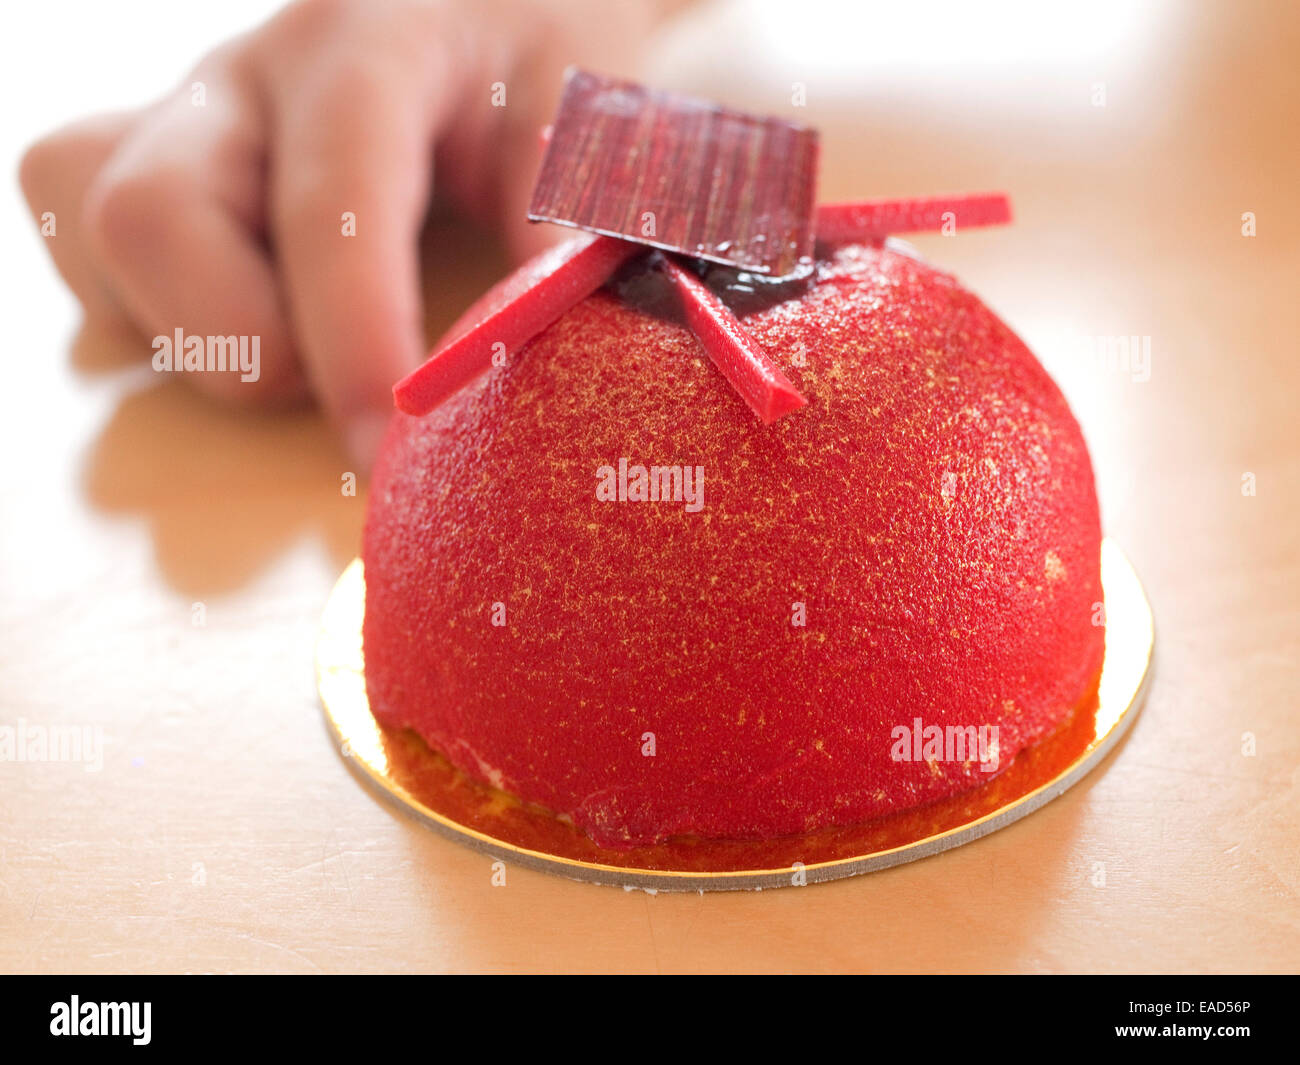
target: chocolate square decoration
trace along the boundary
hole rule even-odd
[[[529,220],[562,224],[732,266],[776,278],[801,273],[811,265],[818,140],[815,130],[775,118],[758,116],[574,69],[567,73],[564,91],[530,204]]]

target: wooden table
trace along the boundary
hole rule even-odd
[[[665,42],[654,80],[765,110],[790,113],[795,81],[807,87],[803,118],[824,130],[823,198],[1007,187],[1019,211],[1015,227],[915,242],[983,295],[1033,346],[1069,396],[1092,445],[1107,527],[1140,569],[1158,618],[1157,675],[1146,710],[1123,745],[1081,785],[1033,816],[989,838],[929,860],[834,884],[756,894],[654,895],[577,884],[516,868],[495,888],[489,859],[433,835],[377,801],[347,773],[323,729],[312,680],[312,641],[330,584],[357,548],[365,501],[339,492],[347,461],[316,416],[255,418],[224,412],[131,360],[141,341],[82,332],[11,186],[0,204],[16,235],[5,247],[6,386],[0,393],[5,485],[0,500],[0,724],[102,726],[103,765],[0,762],[0,969],[21,971],[726,970],[835,971],[1293,971],[1300,966],[1300,724],[1300,545],[1298,389],[1300,214],[1296,207],[1299,13],[1280,4],[1119,7],[1076,18],[1027,9],[1004,23],[961,15],[852,15],[835,30],[801,5],[797,18],[763,5],[698,9]],[[25,51],[6,72],[23,112],[7,118],[6,159],[40,130],[112,96],[160,88],[215,37],[252,18],[241,5],[192,24],[166,4],[123,37],[115,10],[23,9],[15,40],[80,18],[88,41]],[[434,280],[431,320],[446,322],[500,267],[471,250]],[[1095,337],[1149,337],[1150,367],[1099,357]],[[1256,236],[1242,236],[1242,213],[1254,212]]]

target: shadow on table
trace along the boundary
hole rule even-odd
[[[150,386],[125,394],[91,451],[85,473],[85,491],[90,503],[106,512],[140,516],[150,524],[159,566],[166,580],[181,594],[197,596],[231,591],[253,577],[301,536],[319,536],[339,569],[359,552],[365,508],[365,482],[318,412],[258,413],[230,410],[198,394],[181,375],[162,375]],[[427,336],[437,336],[508,267],[500,246],[473,225],[438,209],[422,235]],[[96,324],[84,328],[73,344],[69,359],[78,370],[90,376],[121,372],[134,364],[152,381],[141,360],[142,338],[118,328]],[[357,472],[356,496],[343,495],[344,475]]]
[[[84,490],[91,504],[105,511],[139,517],[149,524],[159,567],[165,579],[180,593],[199,597],[233,590],[260,572],[273,558],[302,536],[318,536],[339,568],[358,552],[365,505],[365,481],[357,477],[356,495],[343,495],[344,476],[354,469],[318,412],[259,414],[223,409],[174,376],[124,396],[95,443],[85,470]]]

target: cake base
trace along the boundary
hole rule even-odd
[[[1154,620],[1138,577],[1117,543],[1103,541],[1101,566],[1107,625],[1104,663],[1096,687],[1055,735],[1024,752],[988,783],[949,799],[863,824],[764,841],[670,840],[662,844],[617,850],[598,846],[569,823],[461,773],[409,730],[389,731],[376,722],[367,703],[362,646],[365,587],[362,561],[354,560],[339,578],[326,607],[316,653],[317,683],[327,722],[347,762],[363,781],[426,825],[507,863],[544,869],[573,879],[655,891],[737,890],[803,885],[874,871],[932,855],[974,840],[1015,821],[1063,793],[1105,757],[1135,720],[1146,692],[1154,647]]]

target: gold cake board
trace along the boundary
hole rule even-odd
[[[350,766],[379,793],[430,827],[507,863],[541,869],[577,880],[650,890],[683,891],[758,889],[814,883],[870,872],[926,857],[979,838],[1020,819],[1066,791],[1104,758],[1136,720],[1149,683],[1154,645],[1153,615],[1137,575],[1116,542],[1103,541],[1101,573],[1105,596],[1106,645],[1095,710],[1080,741],[1082,750],[1025,793],[980,809],[976,802],[956,811],[956,821],[939,831],[918,830],[915,837],[843,855],[844,839],[829,843],[826,837],[760,843],[680,841],[631,852],[602,852],[572,827],[460,774],[409,733],[392,735],[371,716],[366,695],[362,643],[365,588],[362,562],[355,559],[342,573],[326,605],[316,652],[318,689],[328,724]],[[806,843],[809,861],[788,860],[792,854],[801,856]],[[818,859],[818,849],[833,856]]]

